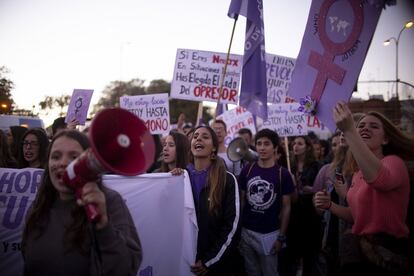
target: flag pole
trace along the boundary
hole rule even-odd
[[[215,122],[217,116],[218,116],[217,112],[222,96],[222,91],[224,83],[225,75],[226,77],[227,67],[228,63],[231,49],[231,47],[233,40],[235,29],[237,21],[237,16],[235,19],[234,17],[234,22],[232,30],[231,36],[227,53],[226,60],[223,72],[220,83],[219,94],[217,101],[214,119]]]

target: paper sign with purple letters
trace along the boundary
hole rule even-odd
[[[268,119],[263,121],[263,123],[260,129],[268,128],[277,132],[279,136],[284,137],[306,135],[308,131],[306,121],[306,114],[298,111],[299,105],[298,103],[285,103],[281,104],[276,104],[268,105]]]
[[[92,96],[94,90],[80,89],[74,89],[68,109],[67,115],[65,119],[66,124],[67,123],[71,122],[74,118],[78,121],[79,125],[85,125],[85,124],[87,118],[87,114]]]
[[[160,94],[155,94],[132,96],[122,96],[120,99],[120,107],[128,110],[133,113],[137,116],[144,121],[145,125],[151,134],[168,134],[170,127],[170,123],[169,116],[170,118],[169,107],[169,101],[167,93],[158,93]]]
[[[20,169],[16,169],[0,168],[0,267],[1,275],[23,275],[24,260],[21,251],[21,245],[22,235],[25,224],[26,214],[34,199],[43,174],[43,170],[30,168]]]
[[[332,109],[338,101],[349,101],[356,83],[366,55],[368,47],[376,27],[384,1],[336,0],[313,0],[310,11],[299,55],[296,64],[288,94],[298,102],[307,97],[316,105],[315,113],[322,122],[333,132],[336,128],[332,114]],[[379,2],[374,4],[370,2]]]

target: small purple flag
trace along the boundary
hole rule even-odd
[[[263,5],[262,0],[232,0],[229,7],[228,16],[237,19],[237,16],[240,14],[246,17],[246,31],[243,61],[241,89],[239,105],[244,107],[254,115],[256,115],[266,120],[267,118],[267,89],[266,72],[265,49],[264,24],[263,21]]]

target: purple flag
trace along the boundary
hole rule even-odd
[[[303,106],[301,110],[317,116],[331,132],[337,128],[332,115],[332,109],[338,101],[349,101],[358,78],[380,15],[384,0],[369,1],[351,0],[347,1],[323,0],[313,0],[311,6],[307,23],[300,50],[293,73],[291,84],[287,94],[298,101]]]
[[[240,14],[246,17],[246,31],[243,61],[241,89],[239,105],[244,107],[254,115],[256,115],[264,119],[267,119],[267,89],[266,72],[265,49],[265,43],[263,17],[263,7],[262,0],[232,0],[229,7],[228,16],[236,19],[239,14]]]

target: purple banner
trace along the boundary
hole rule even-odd
[[[239,105],[245,107],[253,114],[267,120],[267,90],[266,71],[265,48],[265,43],[263,17],[263,7],[262,0],[251,1],[245,0],[232,0],[229,7],[228,15],[233,18],[237,18],[237,15],[240,14],[246,17],[246,28],[244,54],[243,59],[242,78]]]
[[[75,89],[73,92],[70,103],[68,109],[67,115],[65,119],[66,124],[67,123],[71,122],[74,118],[78,121],[79,125],[85,125],[86,120],[87,118],[87,114],[92,96],[94,90]]]
[[[339,101],[349,101],[363,64],[367,51],[378,21],[384,1],[379,5],[371,5],[368,1],[352,0],[313,0],[310,11],[300,51],[292,77],[292,82],[288,94],[298,102],[308,95],[316,105],[316,116],[333,132],[336,128],[332,115],[333,106]]]

